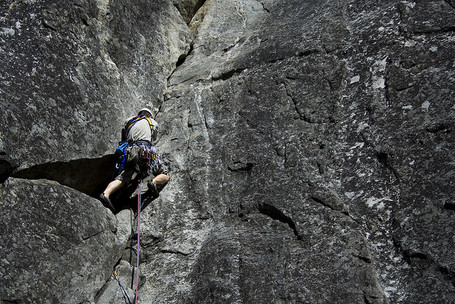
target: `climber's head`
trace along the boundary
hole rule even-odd
[[[146,115],[148,117],[152,117],[152,115],[153,115],[151,110],[148,108],[142,108],[138,113],[138,115]]]

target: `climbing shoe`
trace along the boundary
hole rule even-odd
[[[102,202],[104,206],[108,208],[114,213],[115,211],[115,209],[109,198],[105,197],[104,193],[103,193],[99,195],[99,198],[101,202]]]
[[[150,181],[147,182],[148,189],[147,193],[148,193],[154,198],[160,197],[159,196],[159,192],[156,186],[157,185],[155,185]]]

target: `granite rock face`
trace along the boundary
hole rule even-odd
[[[122,1],[14,1],[1,7],[0,53],[5,64],[0,79],[2,130],[0,135],[2,194],[2,216],[6,225],[1,232],[7,266],[1,276],[9,275],[0,295],[1,300],[25,304],[42,297],[18,288],[25,278],[19,275],[28,265],[19,263],[26,242],[44,247],[46,253],[30,252],[29,266],[46,264],[52,274],[68,286],[67,293],[56,293],[56,299],[79,303],[110,303],[123,300],[119,286],[110,274],[117,269],[130,297],[134,297],[135,283],[132,276],[139,271],[139,301],[145,303],[452,303],[455,299],[454,233],[455,95],[454,41],[455,5],[452,1],[370,1],[250,0],[228,1],[216,0]],[[100,203],[84,194],[95,195],[108,181],[122,120],[144,105],[155,109],[160,132],[157,148],[170,163],[171,181],[142,213],[140,268],[135,270],[135,224],[130,211],[122,210],[114,219]],[[76,254],[73,262],[46,263],[47,256],[59,256],[60,244],[53,236],[64,218],[68,229],[84,223],[87,230],[103,231],[107,240],[95,246],[77,230],[61,243],[73,254],[81,248],[99,251],[102,262]],[[58,210],[58,219],[47,217],[46,205],[33,205],[37,200],[52,201],[59,199],[78,208]],[[78,272],[83,262],[98,270],[70,284],[61,269]],[[16,219],[28,224],[30,233],[15,236]],[[55,180],[72,188],[30,180],[40,178]],[[91,290],[83,297],[72,292],[89,285]],[[31,209],[37,216],[36,227],[29,222]],[[53,277],[41,282],[54,291]],[[21,187],[34,198],[18,194]],[[28,208],[13,208],[24,203]]]
[[[187,41],[189,32],[177,9],[167,1],[41,1],[10,1],[1,5],[0,33],[2,70],[1,79],[1,127],[0,142],[1,160],[0,175],[5,176],[16,168],[23,169],[44,163],[99,158],[112,151],[119,139],[119,131],[125,118],[135,113],[139,107],[159,108],[162,101],[166,78],[174,68],[180,54],[189,47]],[[33,147],[32,154],[29,147]]]
[[[131,234],[130,220],[118,221],[109,210],[105,208],[96,200],[77,191],[46,180],[30,181],[10,178],[0,189],[1,220],[3,225],[0,243],[0,258],[2,265],[0,291],[3,303],[90,303],[111,275],[112,267],[118,260]],[[125,227],[124,222],[126,222],[128,229],[119,229],[116,227]]]

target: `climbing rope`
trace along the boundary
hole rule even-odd
[[[125,289],[121,283],[119,277],[118,279],[118,275],[117,271],[114,271],[114,274],[113,274],[115,281],[116,279],[121,289],[122,293],[124,299],[127,304],[132,304],[132,303],[128,295],[128,294]]]
[[[135,303],[137,304],[138,302],[138,295],[139,275],[139,260],[140,240],[140,221],[141,201],[141,180],[139,180],[138,185],[138,203],[137,214],[138,212],[137,219],[137,256],[136,275],[136,284],[135,299]]]
[[[140,251],[139,253],[140,247],[140,222],[141,200],[141,180],[139,180],[138,185],[138,202],[137,229],[137,251],[136,249],[137,254],[136,275],[136,281],[135,300],[135,304],[139,303],[138,302],[138,296],[139,274],[139,260]],[[119,277],[118,279],[118,275],[117,271],[114,271],[113,277],[118,283],[121,289],[122,293],[124,299],[127,304],[132,304],[132,303],[125,289],[121,283]]]

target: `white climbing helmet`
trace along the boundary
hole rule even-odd
[[[150,118],[152,123],[153,128],[152,134],[152,138],[155,142],[157,140],[158,132],[158,123],[152,118]],[[144,107],[145,108],[140,109],[138,113],[138,115],[142,112],[147,112],[151,115],[149,116],[153,116],[153,115],[152,111],[148,108]]]
[[[138,113],[139,116],[139,112],[140,113],[144,111],[149,113],[151,117],[152,115],[153,117],[153,115],[152,111],[148,108],[144,107],[145,108],[140,109]]]

